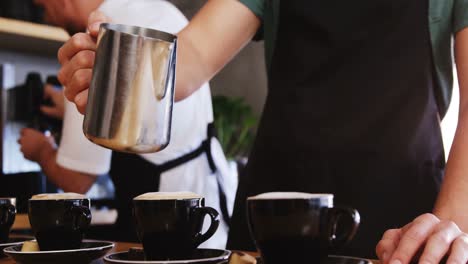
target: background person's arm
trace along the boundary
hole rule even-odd
[[[39,163],[44,173],[50,181],[60,188],[66,192],[71,192],[80,193],[84,194],[89,191],[92,186],[95,182],[98,176],[79,172],[67,169],[60,166],[56,161],[56,155],[57,151],[55,150],[53,154],[51,153],[44,158],[39,161]]]
[[[230,61],[252,38],[260,27],[260,19],[244,5],[236,0],[209,0],[192,20],[189,25],[178,34],[178,46],[176,92],[176,100],[182,100],[191,94],[203,84],[208,81]],[[89,29],[91,35],[80,33],[75,35],[60,48],[58,57],[62,67],[59,73],[59,79],[65,87],[66,98],[75,103],[82,114],[85,110],[88,90],[91,79],[96,46],[93,37],[97,36],[99,24],[108,20],[102,13],[95,13],[90,16]]]
[[[58,187],[67,192],[86,193],[97,179],[97,175],[88,174],[67,169],[57,164],[56,160],[57,150],[52,140],[40,132],[32,129],[23,129],[21,132],[21,136],[19,140],[23,154],[27,159],[37,162],[48,179]]]

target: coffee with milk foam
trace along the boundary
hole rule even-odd
[[[333,194],[319,193],[311,193],[291,192],[268,192],[270,193],[265,193],[261,194],[251,197],[247,198],[250,200],[275,200],[300,199],[327,199],[333,198]]]
[[[136,200],[174,200],[193,199],[199,199],[204,197],[192,192],[149,192],[151,193],[146,193],[138,196],[133,199]]]
[[[68,192],[69,193],[48,193],[38,194],[31,197],[31,200],[70,200],[83,199],[87,199],[87,197],[86,196],[81,194]]]

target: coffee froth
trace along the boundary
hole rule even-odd
[[[72,193],[71,192],[67,193],[47,193],[39,194],[32,196],[30,200],[69,200],[82,199],[86,199],[88,198],[84,195],[76,193]]]
[[[333,195],[332,194],[320,193],[316,193],[312,194],[312,193],[290,192],[268,192],[270,193],[265,193],[261,194],[251,197],[247,198],[250,200],[266,200],[297,199],[332,199]]]
[[[146,193],[138,196],[133,199],[136,200],[174,200],[193,199],[198,199],[203,197],[193,192],[149,192],[151,193]]]

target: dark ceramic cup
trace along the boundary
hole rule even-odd
[[[355,209],[333,207],[333,194],[282,193],[267,193],[248,198],[247,202],[249,227],[252,236],[265,264],[304,263],[318,263],[327,256],[331,249],[339,248],[352,239],[358,227],[360,220],[359,213]]]
[[[216,231],[219,225],[219,213],[213,208],[204,206],[204,198],[192,193],[148,193],[134,198],[133,203],[133,212],[136,223],[137,233],[144,249],[145,257],[148,260],[183,260],[189,258],[196,248],[202,243],[210,238]],[[201,233],[205,216],[211,217],[211,224],[205,233]]]
[[[14,198],[0,198],[0,243],[4,243],[8,241],[10,229],[14,222],[16,214],[16,199]]]
[[[29,218],[32,230],[37,240],[41,251],[76,249],[80,248],[84,233],[89,226],[91,221],[90,200],[81,195],[76,194],[43,194],[32,197],[29,201]]]

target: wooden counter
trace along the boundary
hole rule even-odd
[[[141,247],[141,245],[140,244],[130,243],[120,242],[116,242],[114,248],[110,250],[108,254],[116,252],[127,251],[129,248],[134,247]],[[12,259],[7,257],[8,258],[4,258],[0,259],[0,264],[13,264],[15,263]],[[255,257],[258,257],[258,253],[254,252],[245,252],[248,254]],[[99,264],[104,263],[102,260],[98,260],[91,263],[94,264]],[[379,264],[379,261],[375,260],[370,261],[374,264]],[[237,263],[237,260],[235,264],[248,264],[246,263]],[[230,264],[232,261],[231,259]]]

